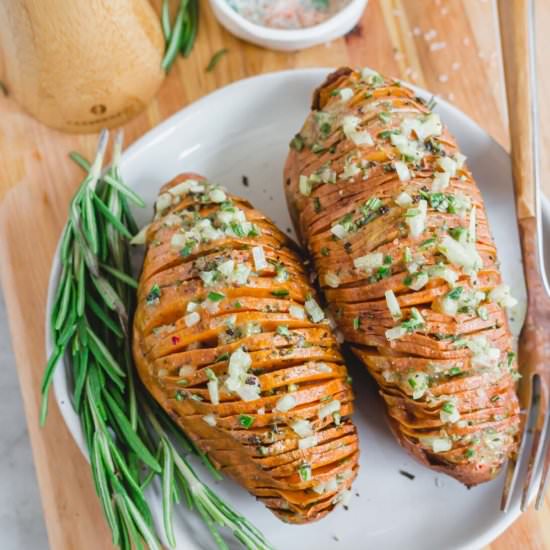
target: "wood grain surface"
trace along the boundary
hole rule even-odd
[[[0,98],[0,276],[7,303],[11,332],[51,548],[57,550],[94,550],[110,548],[109,536],[92,486],[89,468],[70,436],[56,407],[52,405],[47,425],[42,431],[38,426],[39,384],[45,359],[44,342],[44,317],[49,270],[57,239],[66,216],[67,206],[81,175],[76,167],[67,160],[67,153],[75,149],[91,157],[98,136],[66,135],[47,128],[26,115],[9,96]],[[178,61],[164,83],[155,99],[143,113],[125,126],[128,144],[170,115],[196,99],[228,83],[244,77],[287,68],[344,65],[369,66],[425,87],[456,104],[502,144],[508,146],[504,93],[496,16],[492,2],[480,0],[370,0],[359,26],[345,38],[298,53],[278,53],[261,49],[238,40],[223,30],[212,15],[206,0],[201,0],[202,10],[198,42],[189,59]],[[491,550],[550,549],[550,499],[547,495],[544,510],[538,514],[530,510],[490,546]],[[542,120],[550,121],[550,62],[550,1],[539,0],[537,20],[539,38],[540,86]],[[230,49],[213,72],[206,73],[205,68],[213,53],[223,47]],[[543,145],[543,174],[550,174],[550,156]],[[550,122],[542,127],[544,145],[550,150]],[[550,178],[546,178],[546,191],[550,191]]]

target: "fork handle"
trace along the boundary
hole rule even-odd
[[[504,65],[511,145],[512,165],[520,239],[528,298],[526,318],[519,340],[520,363],[525,383],[520,384],[520,396],[524,404],[525,392],[531,374],[540,373],[550,384],[550,340],[548,336],[550,324],[550,309],[542,277],[543,264],[538,241],[540,237],[537,215],[536,188],[538,176],[534,143],[535,135],[536,96],[532,88],[535,79],[530,77],[530,57],[529,12],[532,0],[497,0],[501,43]]]
[[[538,176],[534,143],[536,131],[535,108],[536,95],[532,87],[535,80],[530,73],[530,53],[529,13],[533,0],[498,0],[500,33],[506,83],[513,174],[519,231],[528,299],[526,317],[519,339],[519,361],[524,377],[519,387],[521,402],[525,404],[528,397],[531,375],[538,373],[550,384],[550,340],[548,336],[550,324],[550,308],[542,276],[543,265],[538,240],[540,236],[538,224],[536,189]]]
[[[512,165],[518,220],[521,228],[521,220],[528,218],[535,218],[536,214],[533,176],[535,159],[533,154],[532,129],[533,119],[531,115],[532,97],[529,74],[528,0],[497,0],[499,20],[501,47],[503,56],[511,147]]]

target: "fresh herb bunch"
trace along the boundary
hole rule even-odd
[[[179,52],[186,57],[190,54],[196,38],[199,22],[199,4],[198,0],[180,0],[178,10],[175,17],[173,25],[170,20],[170,4],[169,0],[163,0],[161,11],[161,25],[166,44],[165,53],[161,64],[163,69],[168,73]]]
[[[130,268],[129,240],[138,230],[128,205],[144,206],[143,200],[123,182],[118,168],[122,147],[122,132],[117,134],[114,144],[112,165],[102,176],[102,163],[108,140],[108,131],[102,131],[96,157],[91,165],[76,152],[70,155],[87,173],[72,201],[60,245],[61,271],[51,315],[54,348],[46,366],[42,384],[41,425],[46,421],[48,394],[55,368],[64,355],[68,360],[72,382],[72,404],[79,416],[90,460],[95,487],[111,530],[114,543],[122,549],[160,549],[159,534],[155,529],[145,491],[155,478],[159,477],[162,490],[163,522],[166,539],[172,547],[176,545],[172,521],[173,506],[183,495],[188,506],[199,514],[219,548],[228,548],[220,529],[225,526],[245,547],[253,549],[271,549],[270,545],[259,531],[221,499],[200,480],[186,457],[189,453],[196,454],[215,477],[221,478],[206,456],[194,446],[156,403],[140,383],[133,366],[129,342],[129,318],[134,306],[136,283]]]

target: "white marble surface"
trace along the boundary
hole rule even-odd
[[[44,550],[48,548],[48,544],[35,472],[15,365],[15,361],[12,352],[4,302],[0,292],[0,549],[5,550]]]

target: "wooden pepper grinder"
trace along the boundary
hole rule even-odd
[[[10,93],[23,108],[46,125],[68,132],[82,133],[97,132],[100,128],[120,125],[141,111],[156,93],[164,77],[161,66],[164,44],[159,18],[147,0],[0,0],[0,20],[2,29],[0,35],[1,77]]]

